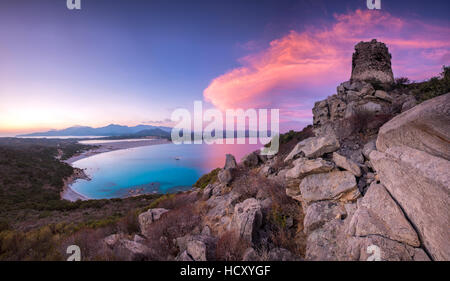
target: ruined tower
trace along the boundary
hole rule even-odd
[[[377,81],[383,83],[390,84],[394,82],[393,72],[391,66],[391,56],[385,44],[381,42],[377,42],[374,38],[371,42],[360,42],[355,47],[355,51],[352,58],[352,68],[351,81]]]

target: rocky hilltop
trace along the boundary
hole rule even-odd
[[[351,80],[338,85],[336,94],[316,103],[313,109],[313,125],[300,132],[290,132],[280,137],[280,151],[276,156],[266,157],[257,151],[245,156],[238,164],[232,155],[227,155],[224,168],[215,170],[202,178],[194,191],[167,197],[139,216],[140,233],[133,236],[118,233],[103,239],[108,248],[121,253],[128,259],[211,260],[450,260],[450,173],[450,92],[419,104],[407,88],[395,86],[391,65],[391,56],[383,43],[374,41],[357,43],[353,57]]]

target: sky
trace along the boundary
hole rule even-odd
[[[81,0],[82,10],[68,10],[65,0],[0,0],[0,135],[10,135],[52,129],[59,129],[77,125],[98,127],[110,124],[135,125],[139,124],[174,125],[170,120],[171,113],[177,108],[193,109],[193,101],[202,100],[205,108],[229,109],[244,108],[280,108],[280,130],[299,129],[312,122],[312,108],[315,102],[335,93],[339,83],[350,79],[351,57],[355,44],[375,38],[386,43],[391,53],[394,76],[419,81],[439,74],[443,65],[450,65],[450,1],[433,1],[381,0],[382,10],[367,10],[366,0],[330,1],[311,0],[305,1],[283,0],[277,1],[255,0],[166,0],[162,1],[126,0]]]

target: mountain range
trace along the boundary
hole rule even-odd
[[[95,128],[87,126],[75,126],[60,130],[52,130],[44,132],[39,132],[28,134],[18,135],[18,137],[46,136],[111,136],[132,135],[140,132],[158,129],[168,133],[173,129],[169,127],[158,126],[144,125],[131,126],[133,127],[119,125],[115,124],[111,124],[103,127]]]

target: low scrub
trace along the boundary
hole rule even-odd
[[[214,182],[217,180],[217,176],[220,170],[220,168],[217,168],[199,178],[195,184],[193,186],[198,188],[203,189],[209,184],[215,183]]]
[[[251,247],[250,243],[244,240],[240,239],[239,234],[233,231],[225,231],[219,238],[217,242],[216,249],[216,259],[220,261],[241,261],[244,253],[247,248]]]

